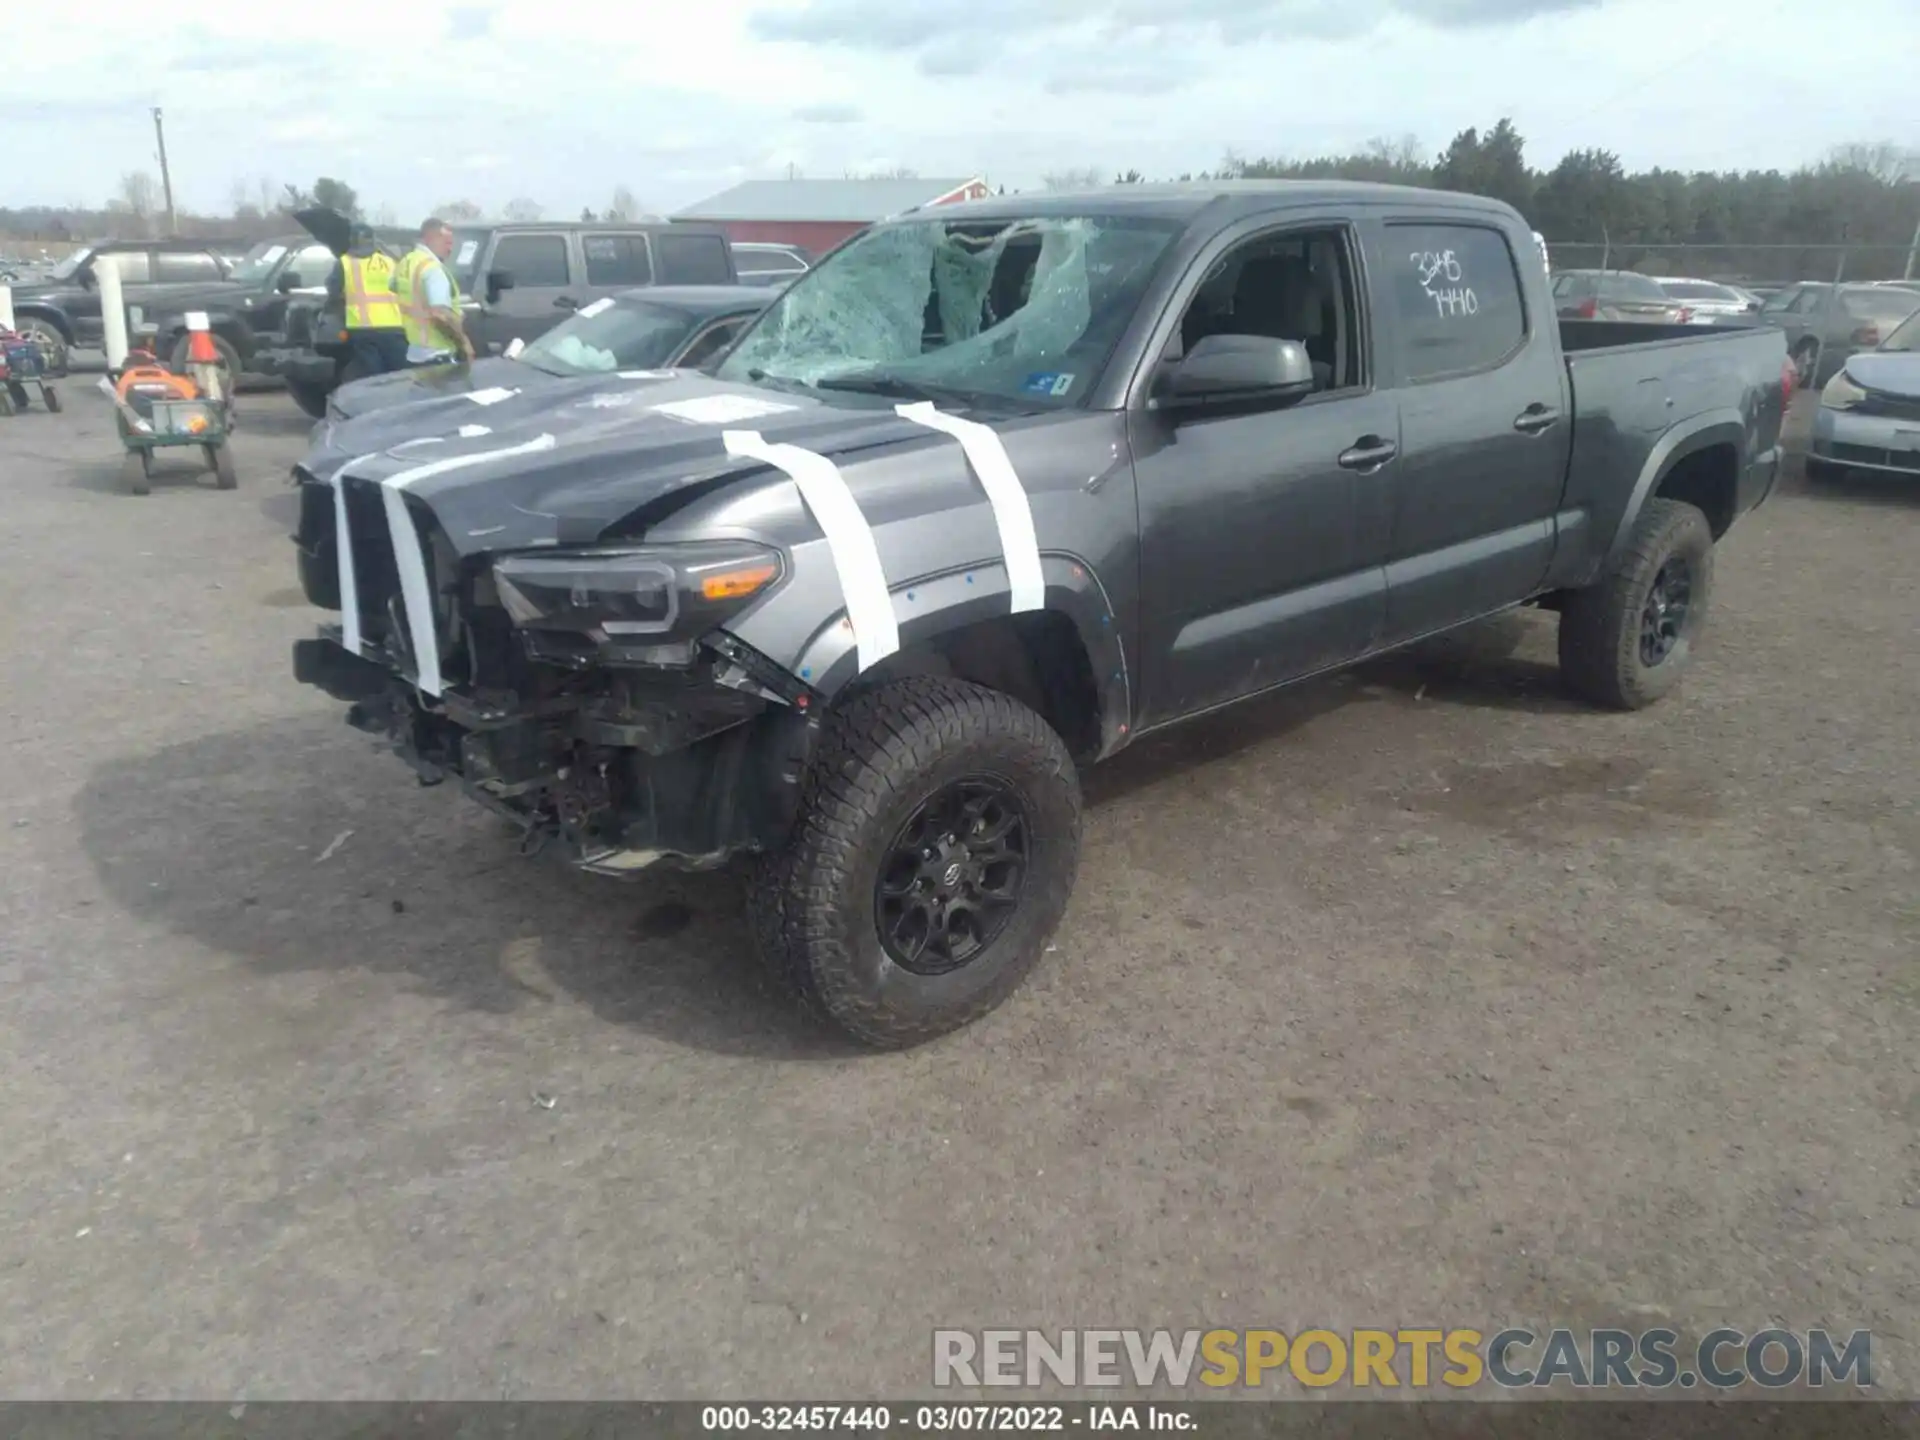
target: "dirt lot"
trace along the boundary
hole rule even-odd
[[[759,986],[727,879],[600,882],[516,859],[504,830],[449,789],[425,790],[288,674],[288,646],[315,622],[293,585],[285,472],[307,428],[282,396],[248,398],[238,494],[179,469],[143,501],[121,493],[106,404],[73,381],[67,414],[0,421],[0,711],[10,763],[0,777],[0,1392],[16,1396],[854,1396],[924,1390],[935,1326],[1672,1324],[1873,1327],[1882,1386],[1915,1391],[1920,1094],[1920,764],[1920,488],[1807,492],[1797,475],[1724,546],[1709,642],[1681,698],[1638,717],[1592,714],[1560,695],[1549,618],[1530,615],[1147,742],[1092,776],[1083,878],[1049,969],[986,1024],[905,1057],[849,1057],[797,1022]]]

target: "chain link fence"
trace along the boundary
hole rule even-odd
[[[1549,243],[1552,269],[1601,269],[1630,270],[1649,275],[1686,277],[1734,283],[1785,284],[1803,281],[1863,281],[1920,277],[1920,256],[1912,246],[1685,244],[1656,245],[1606,241]]]

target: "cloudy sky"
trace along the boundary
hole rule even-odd
[[[536,0],[343,0],[283,8],[257,0],[207,0],[166,10],[105,0],[93,6],[27,5],[8,16],[0,104],[0,204],[104,202],[126,170],[155,169],[149,105],[163,105],[178,200],[189,209],[224,209],[235,186],[337,175],[405,219],[453,197],[493,208],[526,196],[556,215],[603,204],[624,183],[652,210],[667,211],[745,178],[911,167],[926,176],[982,174],[1015,190],[1065,168],[1137,168],[1154,177],[1209,167],[1225,153],[1307,155],[1410,134],[1435,151],[1458,129],[1513,114],[1538,166],[1579,145],[1612,148],[1632,167],[1790,167],[1847,140],[1920,141],[1920,96],[1909,63],[1920,51],[1918,0],[1855,0],[1827,9],[1787,0],[697,0],[605,0],[591,8]]]

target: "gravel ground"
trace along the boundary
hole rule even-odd
[[[503,828],[448,789],[423,789],[288,674],[288,646],[315,622],[293,585],[285,472],[307,429],[283,395],[248,397],[235,494],[180,466],[144,501],[121,493],[107,406],[76,379],[64,414],[0,420],[0,690],[7,754],[0,809],[0,1393],[24,1397],[839,1397],[924,1391],[934,1327],[1626,1324],[1873,1327],[1882,1388],[1911,1395],[1920,1187],[1916,1029],[1920,486],[1808,491],[1797,474],[1724,544],[1710,636],[1682,695],[1640,716],[1590,713],[1556,688],[1550,618],[1528,614],[1148,740],[1091,776],[1083,877],[1049,966],[994,1018],[902,1057],[849,1056],[794,1019],[758,982],[726,877],[603,882],[517,859]]]

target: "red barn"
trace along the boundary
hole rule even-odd
[[[817,256],[875,222],[914,208],[984,198],[989,192],[983,179],[783,179],[746,182],[674,213],[673,220],[717,225],[735,242],[776,242],[796,245]]]

